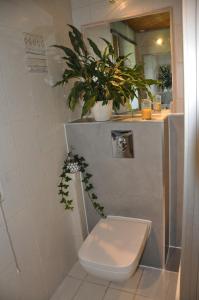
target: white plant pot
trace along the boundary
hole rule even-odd
[[[113,102],[114,101],[110,100],[107,105],[102,105],[103,101],[99,101],[95,103],[95,104],[91,109],[91,111],[94,117],[95,121],[105,121],[110,120],[112,115],[112,110]]]

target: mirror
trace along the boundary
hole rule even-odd
[[[154,98],[160,99],[161,97],[162,108],[170,108],[172,101],[172,75],[171,56],[170,21],[170,12],[162,12],[155,14],[147,15],[119,21],[84,27],[84,34],[85,38],[91,38],[98,46],[100,50],[103,50],[106,46],[103,40],[99,39],[102,37],[110,41],[113,45],[117,56],[123,56],[129,54],[128,60],[128,64],[133,67],[136,64],[142,64],[144,75],[146,79],[154,79],[162,81],[160,86],[152,86],[151,89]],[[132,99],[132,109],[139,109],[139,101],[136,99]]]

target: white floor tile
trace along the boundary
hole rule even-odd
[[[135,292],[137,288],[143,272],[143,268],[138,268],[138,269],[134,275],[128,280],[124,282],[120,283],[114,283],[112,282],[110,286],[111,287],[115,289],[117,289],[133,293]]]
[[[174,287],[175,281],[173,281],[173,274],[175,275],[173,272],[163,271],[161,274],[158,286],[155,292],[154,299],[155,300],[160,300],[158,299],[165,300],[175,300],[175,289]],[[176,282],[177,284],[177,281]]]
[[[149,268],[139,268],[133,277],[132,277],[127,281],[123,283],[113,283],[97,278],[86,273],[78,262],[77,262],[70,272],[70,276],[67,276],[58,288],[51,300],[122,300],[175,300],[175,295],[178,273]]]
[[[85,281],[97,284],[99,285],[108,286],[110,282],[108,280],[104,280],[100,278],[98,278],[94,276],[88,274],[85,279]]]
[[[83,279],[85,278],[87,274],[86,272],[81,266],[79,262],[76,262],[76,263],[71,270],[68,275],[78,279]]]
[[[51,300],[72,300],[82,282],[81,280],[74,278],[70,277],[66,277],[56,291],[52,297]]]
[[[176,296],[177,281],[178,279],[178,273],[170,272],[169,273],[169,285],[168,289],[167,300],[175,300]]]
[[[143,274],[137,289],[136,294],[150,298],[154,300],[160,300],[158,299],[165,300],[166,300],[167,295],[168,291],[169,279],[169,274],[170,272],[153,269],[148,268],[144,269]]]
[[[106,287],[102,286],[87,282],[84,282],[81,286],[76,295],[74,298],[74,300],[102,300],[104,296],[106,291]]]
[[[114,289],[109,288],[107,291],[107,293],[105,295],[104,300],[133,300],[133,296],[134,297],[131,293],[129,293],[122,291]]]

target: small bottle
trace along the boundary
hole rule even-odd
[[[152,116],[152,103],[150,99],[143,99],[141,103],[142,115],[142,119],[145,120],[151,120]]]

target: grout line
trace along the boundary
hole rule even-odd
[[[149,266],[143,265],[141,265],[139,266],[147,269],[152,269],[162,271],[172,272],[173,271],[169,271],[164,268],[160,268]]]
[[[136,286],[135,292],[135,296],[137,293],[137,291],[139,287],[141,281],[144,273],[144,269],[143,267],[142,273],[139,280],[138,281],[137,288]]]
[[[75,293],[71,300],[75,299],[76,296],[82,286],[84,282],[85,281],[81,280],[81,283]],[[76,277],[76,279],[77,279],[77,278]]]
[[[136,292],[138,289],[140,283],[143,276],[144,270],[144,269],[143,267],[141,275],[138,281],[137,287],[136,287],[135,291],[131,292],[121,289],[117,288],[111,287],[111,283],[113,282],[110,281],[107,287],[104,297],[105,297],[106,294],[109,288],[111,288],[111,289],[126,293],[127,293],[133,296],[132,300],[134,300],[137,294]],[[105,298],[101,299],[103,300]]]
[[[164,268],[159,268],[150,266],[142,265],[138,265],[141,267],[148,269],[162,270],[164,270]]]
[[[9,243],[10,247],[13,257],[17,273],[20,273],[21,272],[17,256],[15,250],[12,239],[8,225],[8,224],[5,212],[3,206],[3,202],[1,192],[0,195],[0,209],[2,213],[2,217],[4,224],[5,228]]]
[[[109,284],[106,288],[105,292],[103,296],[102,300],[104,300],[106,295],[109,288]]]
[[[86,209],[86,205],[84,189],[83,182],[82,183],[83,177],[82,172],[80,172],[80,177],[81,189],[83,204],[84,215],[86,224],[87,237],[89,235],[89,231],[88,218]]]
[[[73,275],[67,274],[69,275],[65,275],[68,277],[82,281],[85,281],[85,278],[88,276],[86,276],[83,278],[79,278]]]
[[[106,294],[110,284],[110,281],[107,286],[100,284],[89,281],[86,280],[86,279],[88,275],[88,272],[87,275],[82,279],[80,279],[76,277],[70,275],[66,275],[69,277],[74,279],[82,281],[81,282],[81,283],[75,293],[71,300],[74,300],[80,289],[84,283],[88,283],[102,287],[103,287],[107,288],[105,290],[105,292],[102,299],[103,300]]]
[[[107,287],[109,287],[109,283],[107,284],[100,283],[89,280],[84,279],[86,280],[83,281],[91,284],[94,284],[98,286]]]
[[[132,292],[125,290],[113,287],[107,286],[104,296],[102,300],[104,300],[104,298],[107,293],[108,289],[114,290],[118,292],[125,293],[123,294],[128,294],[134,297],[137,295],[133,292]]]
[[[108,283],[106,286],[106,284],[98,283],[92,281],[87,279],[87,278],[89,274],[87,273],[88,274],[84,277],[83,281],[86,282],[93,284],[95,284],[99,286],[108,287],[109,287],[111,283],[112,282],[108,280],[104,280],[109,282]],[[97,277],[96,278],[97,280]]]
[[[111,286],[112,281],[109,281],[108,286],[108,287],[112,287]]]
[[[158,268],[152,267],[141,265],[139,266],[143,267],[147,269],[158,270],[164,272],[168,272],[177,273],[180,271],[177,272],[168,270],[164,268]]]
[[[170,244],[169,248],[172,248],[182,250],[182,247],[172,246]]]
[[[135,291],[131,291],[120,288],[117,288],[113,286],[114,287],[107,287],[113,290],[118,291],[132,295],[135,295]]]
[[[178,274],[180,272],[178,271],[164,270],[169,273],[173,273]]]

